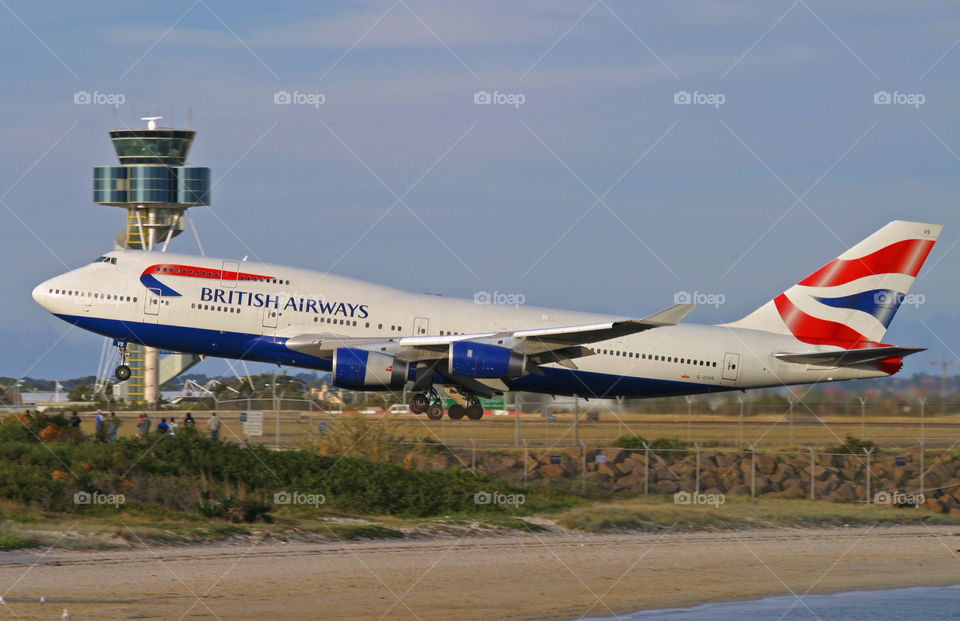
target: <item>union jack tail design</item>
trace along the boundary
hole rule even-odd
[[[727,325],[782,334],[791,334],[803,343],[836,346],[846,349],[861,349],[879,345],[894,315],[904,301],[916,276],[942,230],[942,225],[895,221],[888,224],[835,259],[742,319]]]

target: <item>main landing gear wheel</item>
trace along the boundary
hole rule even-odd
[[[415,414],[420,414],[427,411],[430,404],[429,397],[423,393],[417,393],[411,398],[410,411]]]
[[[482,406],[479,401],[475,400],[470,406],[466,408],[466,413],[467,417],[471,420],[480,420],[483,416],[483,411]]]
[[[448,409],[448,415],[450,419],[455,420],[459,420],[463,418],[467,410],[462,406],[458,404],[454,403]]]
[[[444,411],[441,402],[435,402],[430,404],[426,410],[427,415],[428,419],[434,420],[438,420],[442,419]]]

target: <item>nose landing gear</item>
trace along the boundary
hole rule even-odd
[[[128,380],[131,376],[131,370],[129,366],[127,366],[126,361],[128,353],[125,342],[119,342],[118,347],[120,358],[120,363],[115,370],[115,377],[121,382]]]

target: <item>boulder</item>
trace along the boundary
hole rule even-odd
[[[547,477],[557,477],[561,476],[564,472],[563,466],[557,465],[552,465],[549,464],[541,466],[538,470],[538,472]]]
[[[680,491],[680,486],[674,481],[669,480],[665,480],[657,483],[653,489],[660,494],[673,494]]]
[[[857,494],[854,484],[848,483],[842,483],[839,487],[830,494],[830,498],[835,501],[846,502],[853,502],[859,500],[860,498]]]
[[[945,508],[939,499],[932,497],[930,497],[925,499],[924,507],[931,511],[939,513],[943,512]]]
[[[802,498],[807,496],[807,493],[797,480],[792,480],[779,492],[779,496],[787,498]]]
[[[774,456],[767,454],[757,454],[757,471],[766,475],[773,474],[776,468],[776,460]]]

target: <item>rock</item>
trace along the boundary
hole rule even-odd
[[[929,510],[939,513],[943,512],[945,507],[944,507],[939,499],[932,497],[926,498],[923,506]]]
[[[960,508],[950,508],[948,512],[949,515],[953,517],[960,517]]]
[[[586,474],[586,481],[591,484],[606,485],[611,482],[611,476],[607,474],[598,472],[595,472]]]
[[[599,463],[596,468],[596,472],[604,474],[612,478],[616,478],[621,476],[624,474],[616,464],[606,463]]]
[[[847,502],[852,502],[859,499],[854,485],[850,483],[842,483],[830,496],[833,500]]]
[[[669,480],[675,480],[679,477],[669,469],[664,466],[661,466],[654,471],[655,476],[658,481]]]
[[[562,466],[558,465],[551,465],[550,464],[541,466],[538,470],[541,474],[547,477],[558,477],[562,475],[564,471]]]
[[[727,493],[733,495],[750,496],[750,487],[741,484],[730,488]]]
[[[806,491],[799,484],[797,480],[792,480],[783,488],[779,494],[779,496],[787,498],[802,498],[807,496]]]
[[[714,456],[714,460],[719,468],[727,469],[736,467],[738,462],[738,457],[725,453],[716,453]]]
[[[680,491],[680,486],[674,481],[669,480],[665,480],[657,483],[655,487],[656,493],[663,494],[673,494]]]
[[[774,456],[767,454],[757,454],[757,472],[765,474],[773,474],[776,468],[776,460]]]

